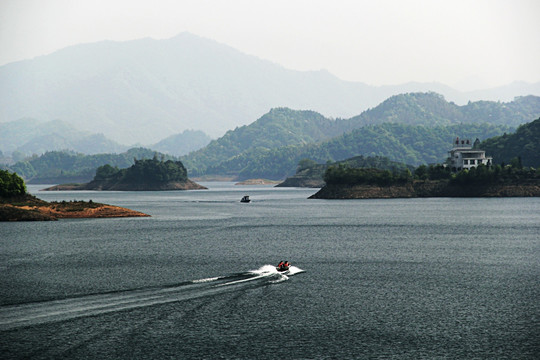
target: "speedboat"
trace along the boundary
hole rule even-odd
[[[289,272],[289,268],[291,267],[287,266],[282,266],[280,267],[276,267],[276,271],[277,269],[278,273],[283,274],[287,274]]]
[[[249,203],[251,201],[248,195],[245,195],[245,197],[244,195],[240,201],[244,203]]]

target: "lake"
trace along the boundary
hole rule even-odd
[[[232,183],[202,183],[210,190],[157,192],[41,192],[42,186],[28,186],[32,193],[45,200],[89,200],[127,207],[150,214],[151,218],[77,219],[52,222],[0,223],[0,293],[0,351],[3,359],[35,358],[112,359],[288,359],[439,358],[534,359],[540,352],[540,198],[458,198],[348,200],[307,200],[316,189],[278,188],[267,186],[236,186]],[[294,274],[280,275],[272,267],[284,259],[294,264]],[[239,203],[242,195],[250,195],[251,203]]]

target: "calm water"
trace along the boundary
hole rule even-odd
[[[37,192],[40,187],[32,186],[30,190],[45,200],[84,199],[124,206],[151,214],[152,218],[63,220],[58,222],[0,223],[0,352],[2,358],[217,359],[261,359],[464,358],[534,359],[540,352],[540,199],[525,198],[503,199],[414,199],[327,201],[306,199],[315,190],[273,188],[265,186],[234,186],[228,183],[207,183],[211,190],[178,192]],[[270,270],[280,260],[288,260],[294,264],[296,273],[285,277]],[[253,200],[248,205],[238,202],[245,193]]]

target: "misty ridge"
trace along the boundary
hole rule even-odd
[[[47,150],[64,148],[88,153],[125,151],[129,147],[135,145],[151,146],[154,150],[181,155],[205,146],[213,138],[221,137],[228,131],[251,123],[273,108],[305,109],[314,111],[332,119],[359,117],[365,111],[398,94],[418,92],[435,92],[444,96],[448,105],[458,109],[471,101],[486,100],[510,102],[517,96],[540,94],[540,84],[514,83],[504,87],[472,92],[461,92],[439,83],[411,83],[393,86],[372,86],[357,82],[344,81],[325,71],[292,71],[274,63],[244,54],[228,46],[187,33],[165,40],[144,39],[124,42],[105,41],[68,47],[53,54],[0,66],[0,150],[4,152],[40,153]],[[377,119],[364,116],[365,124],[377,123]],[[188,147],[178,151],[178,143],[190,143]],[[86,143],[85,150],[77,146]],[[14,135],[25,133],[19,139]]]

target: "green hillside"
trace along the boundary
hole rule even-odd
[[[311,111],[297,111],[285,108],[274,109],[252,124],[228,132],[221,138],[213,141],[206,147],[181,159],[193,177],[209,174],[236,175],[240,178],[261,177],[277,179],[292,175],[299,160],[306,157],[321,162],[341,160],[358,155],[373,156],[386,156],[393,160],[415,165],[443,161],[452,138],[456,136],[485,139],[489,137],[501,135],[505,132],[511,132],[512,128],[538,117],[540,113],[540,97],[532,96],[520,97],[508,103],[486,101],[474,102],[461,106],[446,101],[441,95],[434,93],[410,93],[391,97],[378,106],[350,119],[329,119]],[[318,144],[325,141],[329,143]]]
[[[479,146],[483,149],[492,157],[495,164],[510,163],[514,158],[519,158],[523,166],[533,167],[537,168],[540,167],[540,118],[530,123],[522,125],[512,134],[506,134],[488,139],[482,142]]]
[[[206,174],[208,168],[222,163],[245,152],[252,152],[256,149],[273,149],[291,145],[301,145],[315,142],[333,137],[343,132],[336,126],[336,122],[327,118],[316,112],[292,110],[287,108],[275,108],[251,124],[228,131],[223,137],[213,141],[207,146],[182,158],[183,163],[190,170],[190,174]]]
[[[442,162],[446,159],[447,151],[451,148],[452,140],[457,136],[474,139],[478,138],[483,139],[500,135],[506,132],[512,132],[509,126],[485,124],[462,124],[431,127],[407,125],[391,123],[368,126],[355,130],[342,136],[324,143],[319,146],[318,152],[322,154],[328,154],[334,159],[340,159],[349,154],[373,156],[388,156],[391,160],[413,165]]]
[[[391,160],[411,165],[435,163],[444,161],[453,139],[457,136],[481,140],[513,132],[512,124],[520,124],[540,116],[540,97],[531,96],[516,98],[513,102],[505,103],[484,101],[458,106],[433,93],[413,93],[395,96],[354,118],[333,120],[313,111],[301,111],[284,108],[273,109],[251,124],[228,131],[223,137],[212,141],[204,148],[186,155],[180,159],[191,176],[216,175],[234,177],[241,179],[254,178],[281,179],[294,174],[298,163],[302,159],[310,159],[319,163],[338,161],[361,155],[386,157]],[[155,151],[139,148],[120,154],[103,154],[88,156],[72,152],[49,152],[15,164],[9,168],[21,175],[31,183],[85,182],[91,180],[97,167],[107,164],[123,168],[132,165],[134,157],[140,159],[153,157]],[[529,163],[527,152],[534,153],[536,143],[528,141],[525,148],[516,153]],[[488,155],[498,159],[507,159],[492,148],[486,148]],[[505,148],[499,142],[498,147]]]
[[[422,125],[426,126],[447,125],[464,121],[464,118],[460,106],[446,101],[443,96],[435,93],[407,93],[393,96],[386,100],[376,107],[368,110],[357,116],[350,119],[351,123],[358,125],[380,124],[390,122],[411,125]]]
[[[260,148],[250,149],[206,169],[206,174],[225,174],[231,176],[237,176],[241,179],[260,177],[271,179],[281,179],[294,174],[298,163],[302,159],[309,159],[322,163],[338,161],[361,155],[386,157],[393,161],[411,165],[416,165],[432,163],[443,163],[456,135],[473,139],[497,136],[511,131],[511,127],[486,124],[473,125],[465,124],[431,127],[387,123],[381,125],[370,125],[339,136],[324,142],[301,145],[291,145],[274,149]],[[194,174],[190,168],[190,174]]]
[[[467,105],[459,106],[452,102],[446,101],[443,96],[436,93],[429,93],[410,93],[393,96],[386,100],[378,106],[350,119],[353,128],[369,124],[396,123],[412,125],[437,126],[464,123],[489,123],[495,125],[505,125],[516,127],[540,116],[540,96],[530,96],[516,97],[514,101],[505,103],[490,101],[469,102]]]

